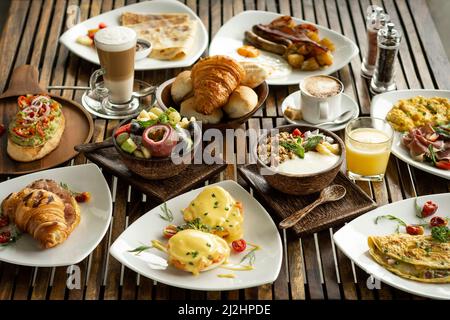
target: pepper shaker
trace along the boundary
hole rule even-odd
[[[367,44],[366,53],[364,57],[361,69],[362,73],[362,76],[370,79],[372,76],[375,68],[377,56],[378,47],[377,46],[377,41],[378,31],[383,27],[390,21],[389,15],[384,12],[383,8],[375,5],[372,5],[367,8],[366,24],[367,32]]]
[[[392,23],[387,23],[386,26],[379,30],[377,39],[378,45],[378,51],[376,65],[370,88],[371,92],[375,94],[393,90],[396,88],[395,79],[395,62],[401,40],[401,34],[399,30],[395,29],[395,25]]]

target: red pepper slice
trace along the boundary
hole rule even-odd
[[[100,22],[98,26],[100,28],[98,29],[103,29],[107,27],[106,23],[102,22]]]
[[[410,235],[423,235],[424,233],[424,228],[421,226],[413,226],[409,225],[407,226],[406,227],[406,232]]]
[[[433,227],[437,227],[446,226],[448,223],[449,222],[445,219],[441,217],[437,216],[434,216],[430,221],[430,226]]]
[[[450,170],[450,162],[445,160],[441,160],[443,161],[439,161],[435,163],[436,167],[440,169],[446,170]]]
[[[301,132],[297,127],[292,133],[293,136],[296,137],[301,136],[302,134]]]
[[[125,132],[130,133],[130,131],[131,123],[130,123],[128,124],[127,124],[118,128],[115,133],[115,137],[116,137],[120,134]]]
[[[43,138],[45,137],[45,133],[42,128],[40,123],[39,122],[36,126],[36,129],[39,135]]]
[[[20,108],[23,108],[30,105],[30,99],[26,96],[20,96],[18,99],[18,103]]]
[[[430,200],[428,201],[426,201],[422,209],[422,217],[428,217],[432,215],[437,211],[438,207],[438,205],[434,202]]]

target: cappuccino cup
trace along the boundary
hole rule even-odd
[[[301,98],[301,107],[303,118],[306,121],[313,124],[319,124],[323,122],[334,121],[342,112],[341,101],[344,87],[341,81],[334,77],[323,75],[316,75],[305,78],[300,84]]]
[[[102,76],[104,80],[104,84],[108,92],[108,102],[115,105],[122,105],[130,103],[133,99],[134,69],[137,35],[135,31],[130,28],[119,26],[109,27],[100,30],[95,34],[94,41],[100,62],[101,68],[93,73],[90,80],[91,88],[95,88],[98,77]]]

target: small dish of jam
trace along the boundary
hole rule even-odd
[[[137,39],[136,47],[135,60],[141,60],[148,57],[150,54],[152,50],[152,46],[150,42],[146,40],[142,39]]]

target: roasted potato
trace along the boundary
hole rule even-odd
[[[306,71],[314,71],[319,69],[320,67],[320,66],[317,61],[314,57],[311,57],[304,61],[304,62],[302,66],[301,70]]]
[[[327,38],[323,38],[323,39],[319,41],[319,45],[320,44],[323,46],[328,48],[329,50],[334,51],[336,50],[334,49],[336,49],[334,44],[331,40]]]
[[[332,65],[333,61],[333,57],[330,51],[327,51],[326,53],[320,54],[315,57],[319,65],[323,66],[328,65],[326,66]]]
[[[304,56],[299,54],[295,54],[295,53],[293,54],[288,54],[287,58],[289,65],[293,67],[294,68],[301,68],[304,61]]]
[[[318,32],[316,32],[310,31],[305,34],[312,40],[316,42],[320,42],[320,38]]]

